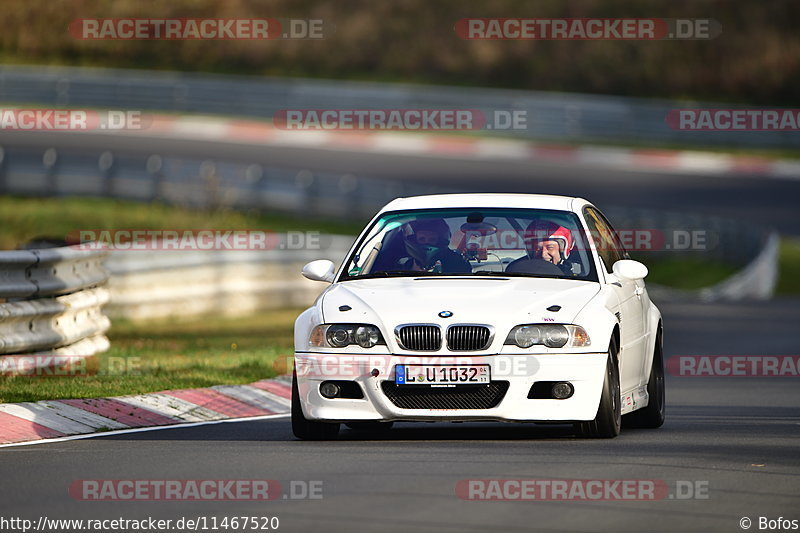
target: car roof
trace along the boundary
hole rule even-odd
[[[433,208],[515,208],[548,209],[570,211],[577,210],[590,203],[581,198],[553,195],[504,193],[462,193],[458,194],[442,194],[397,198],[383,207],[380,212]]]

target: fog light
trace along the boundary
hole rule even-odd
[[[322,396],[326,398],[334,398],[338,396],[340,392],[340,387],[335,383],[328,381],[322,383],[319,389]]]
[[[558,382],[553,385],[551,390],[553,398],[558,399],[566,399],[572,396],[574,392],[574,388],[571,383],[567,382]]]

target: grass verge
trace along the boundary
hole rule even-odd
[[[713,285],[736,273],[739,269],[730,265],[714,262],[691,258],[669,258],[650,260],[646,258],[638,258],[648,267],[649,273],[645,282],[682,290],[696,290]]]
[[[0,402],[14,402],[127,395],[172,389],[195,388],[226,384],[246,384],[287,372],[287,357],[293,354],[293,322],[301,310],[289,309],[262,312],[239,318],[224,318],[206,317],[177,322],[165,321],[133,324],[125,321],[115,321],[110,332],[111,350],[98,356],[96,363],[86,367],[98,369],[96,375],[79,372],[72,376],[34,377],[0,377]]]
[[[156,203],[142,203],[112,199],[83,197],[49,198],[35,198],[8,196],[0,196],[0,249],[12,249],[34,238],[45,237],[66,238],[69,233],[81,230],[94,230],[135,229],[148,230],[165,229],[192,230],[196,229],[286,231],[318,231],[322,233],[355,234],[361,229],[361,223],[331,220],[319,220],[312,218],[294,218],[288,215],[223,210],[211,211],[202,211]]]
[[[793,239],[783,238],[780,246],[778,270],[779,277],[775,292],[779,295],[800,295],[800,239]]]

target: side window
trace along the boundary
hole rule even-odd
[[[584,214],[588,229],[594,240],[598,253],[602,259],[608,272],[610,273],[614,263],[619,260],[625,258],[625,252],[614,231],[602,215],[595,209],[588,207],[584,209]]]
[[[617,251],[620,259],[630,259],[630,256],[622,243],[618,233],[613,227],[608,220],[603,214],[596,210],[594,210],[596,214],[609,230],[612,237],[612,240],[614,247]]]

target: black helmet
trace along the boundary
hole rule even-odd
[[[405,224],[403,229],[404,235],[404,242],[407,253],[421,266],[425,268],[429,267],[437,253],[448,247],[451,236],[451,232],[447,223],[441,218],[435,219],[424,219],[412,221]],[[426,232],[432,234],[433,238],[426,242],[420,242],[418,239],[420,232]],[[425,240],[429,237],[423,233]]]

